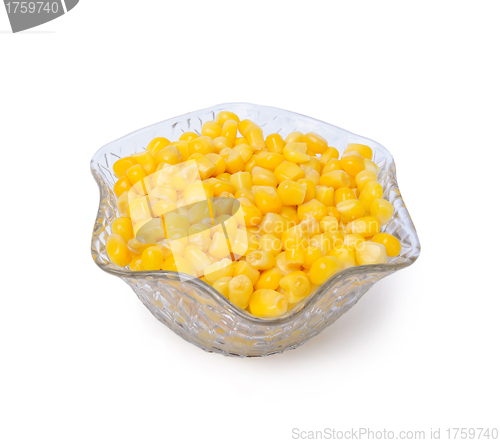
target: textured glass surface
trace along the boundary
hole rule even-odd
[[[414,226],[398,189],[394,162],[390,153],[378,143],[323,122],[295,113],[275,108],[243,103],[229,103],[215,106],[170,119],[142,129],[104,146],[95,154],[91,162],[91,170],[100,188],[100,202],[92,239],[92,255],[96,263],[101,269],[126,281],[153,315],[181,337],[207,351],[233,356],[265,356],[296,348],[314,337],[352,307],[373,284],[384,277],[413,263],[420,253],[420,245]],[[401,241],[402,251],[398,257],[390,258],[388,264],[359,266],[347,269],[335,275],[313,294],[282,316],[271,319],[257,318],[233,305],[224,297],[200,279],[181,282],[177,273],[166,271],[133,272],[118,267],[109,261],[105,248],[106,240],[111,231],[111,223],[117,216],[117,200],[112,189],[116,179],[112,171],[112,165],[118,159],[145,149],[151,139],[160,136],[176,141],[183,132],[190,131],[200,133],[203,122],[213,119],[220,110],[234,111],[241,119],[248,118],[260,125],[266,135],[276,132],[284,136],[293,131],[317,132],[328,140],[330,146],[335,146],[341,154],[349,142],[368,144],[374,151],[374,161],[380,168],[378,179],[384,189],[384,197],[395,206],[394,218],[381,230],[395,235]]]

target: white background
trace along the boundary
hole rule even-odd
[[[453,427],[500,427],[499,388],[499,206],[498,202],[500,97],[498,2],[280,1],[259,2],[82,0],[75,9],[57,20],[21,34],[11,35],[6,14],[0,9],[0,102],[2,291],[0,301],[0,442],[281,442],[292,441],[292,431],[369,427],[373,430],[426,430]],[[88,169],[92,154],[104,144],[147,125],[197,109],[229,101],[243,101],[279,107],[306,114],[376,140],[389,149],[396,160],[400,188],[421,239],[422,255],[414,265],[376,284],[352,310],[308,344],[296,350],[263,359],[233,359],[206,353],[177,337],[151,315],[125,283],[99,270],[90,257],[90,240],[98,202],[98,189]]]

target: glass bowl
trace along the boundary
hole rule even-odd
[[[394,161],[390,153],[378,143],[321,121],[282,109],[244,103],[230,103],[218,105],[166,120],[132,133],[101,148],[91,160],[91,171],[100,189],[100,204],[94,228],[91,247],[93,259],[101,269],[124,280],[154,316],[182,338],[206,351],[220,353],[227,356],[260,357],[279,353],[296,348],[310,340],[350,309],[375,282],[412,264],[419,257],[420,245],[416,231],[398,188]],[[373,160],[380,168],[378,179],[384,190],[384,197],[394,205],[395,211],[393,218],[382,230],[395,236],[401,241],[402,249],[398,257],[390,258],[387,264],[358,266],[347,269],[333,276],[314,293],[282,316],[270,319],[257,318],[233,305],[222,295],[200,279],[181,281],[178,273],[169,271],[154,271],[134,272],[118,267],[109,261],[105,247],[107,238],[111,231],[111,223],[118,216],[117,201],[113,188],[116,178],[112,171],[112,165],[118,159],[143,150],[154,137],[162,136],[176,141],[182,133],[188,131],[200,133],[203,122],[214,119],[220,110],[234,111],[241,119],[248,118],[260,125],[265,135],[276,132],[285,135],[293,131],[317,132],[328,140],[329,146],[335,146],[341,154],[349,142],[368,144],[374,152]]]

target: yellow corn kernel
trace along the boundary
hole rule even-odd
[[[215,175],[216,169],[215,165],[206,157],[204,155],[197,153],[190,155],[189,160],[195,160],[197,165],[198,171],[202,180],[207,179],[213,175]]]
[[[147,175],[145,171],[141,165],[138,164],[133,166],[128,169],[126,174],[127,174],[128,179],[132,186],[144,179]]]
[[[372,161],[366,158],[364,160],[365,170],[369,170],[373,172],[378,175],[379,169],[379,167]]]
[[[313,245],[309,245],[305,250],[305,256],[303,265],[302,265],[304,268],[309,270],[312,267],[313,263],[323,257],[325,254],[321,248],[317,246]]]
[[[251,147],[246,144],[241,144],[233,148],[233,152],[236,152],[240,156],[243,161],[243,163],[247,163],[249,161],[253,154]]]
[[[220,259],[225,258],[230,256],[230,246],[228,240],[224,234],[225,233],[217,232],[213,235],[210,246],[208,250],[209,254],[215,257]]]
[[[248,162],[246,163],[245,164],[244,170],[245,172],[249,172],[251,173],[254,167],[257,166],[256,163],[255,156],[252,156]]]
[[[208,183],[202,182],[197,181],[188,185],[182,194],[186,205],[187,205],[201,201],[214,197],[212,186]],[[177,202],[178,206],[179,208],[179,202]]]
[[[285,252],[285,257],[287,264],[288,264],[295,267],[299,267],[304,265],[305,261],[305,248],[299,247],[291,249],[286,249]]]
[[[136,255],[134,256],[133,256],[131,261],[129,264],[130,270],[137,272],[142,271],[144,271],[144,269],[142,265],[141,255]]]
[[[231,174],[227,172],[224,173],[220,174],[215,177],[216,178],[219,180],[226,181],[224,182],[231,183],[230,179],[231,175]]]
[[[280,135],[276,133],[272,133],[267,136],[265,142],[267,147],[269,151],[275,153],[282,154],[285,144],[283,139]]]
[[[351,222],[347,225],[346,232],[349,234],[359,234],[366,238],[371,237],[380,232],[380,223],[375,217],[371,216],[366,216],[357,219]]]
[[[214,194],[215,197],[220,197],[224,192],[229,193],[234,195],[235,189],[231,184],[215,178],[210,178],[210,179],[206,181],[213,186]]]
[[[235,263],[233,274],[234,278],[239,275],[246,275],[250,280],[254,287],[259,279],[260,275],[259,271],[257,270],[251,265],[246,261],[239,261]]]
[[[255,161],[255,165],[274,171],[285,159],[285,155],[273,152],[262,152],[254,156]]]
[[[300,270],[301,266],[300,264],[294,263],[289,263],[286,258],[286,251],[285,251],[283,252],[282,252],[276,256],[276,267],[280,269],[283,275],[285,275],[296,270]]]
[[[258,186],[254,192],[255,198],[255,204],[260,211],[264,214],[271,212],[275,213],[279,213],[281,210],[283,205],[279,195],[274,187],[266,186]]]
[[[336,247],[331,250],[327,255],[335,257],[340,260],[343,266],[343,269],[345,269],[356,266],[356,261],[355,254],[354,250],[350,249],[345,246]]]
[[[155,158],[156,164],[165,163],[172,165],[175,165],[179,163],[183,160],[180,152],[176,146],[171,145],[164,148],[156,154]]]
[[[176,141],[171,143],[172,147],[176,148],[180,155],[180,161],[183,162],[187,161],[187,160],[189,156],[189,146],[188,142],[184,140],[185,141]],[[171,164],[176,164],[178,163],[174,163],[175,161],[175,157],[173,157],[173,162],[171,161],[166,161],[166,163]],[[155,160],[158,164],[158,160],[154,153],[155,159]],[[162,151],[158,151],[158,153],[160,152]]]
[[[315,218],[317,221],[321,221],[321,219],[327,215],[326,206],[317,200],[313,199],[308,202],[301,204],[297,209],[297,215],[301,221],[311,216]]]
[[[137,161],[138,164],[142,166],[142,167],[148,176],[149,175],[156,171],[156,163],[154,158],[151,152],[147,151],[144,151],[139,153],[133,154],[133,158]]]
[[[332,256],[324,256],[313,263],[309,273],[309,277],[312,283],[319,286],[324,283],[334,275],[339,272],[343,269],[343,265],[341,261],[337,258]]]
[[[386,252],[389,257],[395,257],[399,255],[401,251],[401,244],[399,240],[394,236],[388,233],[378,233],[372,237],[372,241],[381,244],[385,246]]]
[[[150,141],[150,142],[147,147],[147,151],[149,151],[153,156],[157,155],[155,154],[160,151],[167,146],[168,146],[172,143],[166,138],[162,137],[157,137]]]
[[[129,216],[128,211],[129,204],[129,200],[128,191],[124,191],[118,198],[117,204],[118,206],[118,211],[120,216]]]
[[[203,123],[201,131],[201,136],[207,136],[211,138],[212,140],[220,136],[222,131],[222,129],[220,125],[216,122],[212,121],[208,121],[204,123]]]
[[[205,155],[205,156],[215,167],[215,171],[212,175],[216,177],[219,175],[225,172],[226,168],[226,164],[225,161],[220,155],[212,153],[210,153]]]
[[[188,142],[188,146],[189,154],[192,155],[196,153],[200,154],[205,155],[209,153],[217,153],[215,147],[214,142],[211,137],[205,136],[201,136]]]
[[[246,133],[252,128],[258,127],[258,125],[252,121],[248,119],[244,119],[238,123],[238,129],[240,133],[243,137],[246,137]]]
[[[129,209],[130,217],[133,223],[137,223],[138,221],[147,219],[152,218],[152,216],[147,199],[143,197],[142,198],[138,198],[130,202]]]
[[[330,160],[334,158],[338,159],[339,157],[339,153],[337,149],[333,147],[328,147],[321,155],[320,160],[320,164],[324,165]]]
[[[117,181],[114,186],[114,191],[117,197],[120,197],[123,193],[127,192],[131,189],[132,185],[127,176],[126,175],[121,177],[117,180]]]
[[[318,134],[313,132],[309,132],[304,135],[304,140],[307,145],[307,148],[316,153],[322,154],[328,147],[327,140]]]
[[[350,183],[349,176],[345,171],[335,170],[324,174],[320,176],[319,184],[322,185],[331,187],[335,189],[345,187],[349,187]]]
[[[370,160],[372,159],[373,153],[372,149],[369,146],[361,144],[353,143],[349,143],[343,153],[352,152],[354,151],[359,153],[363,158]]]
[[[321,185],[317,185],[319,186],[315,186],[315,199],[326,206],[333,206],[334,204],[335,191],[332,187]]]
[[[338,221],[335,217],[331,216],[325,216],[320,222],[320,228],[323,233],[330,232],[330,233],[337,232],[339,229]]]
[[[237,123],[241,122],[240,121],[239,117],[234,113],[229,111],[220,111],[215,118],[215,122],[222,126],[229,120],[233,120]]]
[[[311,290],[311,283],[308,276],[302,271],[294,271],[282,277],[278,285],[284,290],[284,294],[287,298],[289,304],[297,303],[303,299],[310,294]]]
[[[308,246],[309,240],[309,236],[304,226],[299,225],[295,225],[286,230],[282,235],[282,246],[284,250],[300,249],[304,249]]]
[[[375,199],[379,199],[383,197],[383,188],[378,182],[374,181],[369,181],[371,182],[366,183],[362,191],[359,196],[359,200],[363,205],[366,211],[370,211],[373,203]]]
[[[355,178],[355,182],[356,186],[359,191],[362,191],[366,183],[370,181],[376,181],[377,179],[377,174],[372,171],[368,170],[364,170],[357,174]]]
[[[190,141],[195,139],[199,137],[199,135],[193,132],[185,132],[179,137],[179,141],[186,141],[189,143]]]
[[[366,240],[362,235],[358,234],[349,234],[345,235],[343,243],[344,243],[344,246],[350,250],[354,250],[359,248],[363,246],[361,246]]]
[[[131,220],[127,217],[119,217],[113,221],[111,229],[113,234],[119,234],[124,239],[125,243],[129,243],[127,242],[134,237],[134,232]]]
[[[274,172],[278,183],[280,183],[286,180],[290,180],[295,181],[302,178],[305,178],[305,174],[303,170],[295,163],[289,161],[285,161],[276,167]]]
[[[282,315],[287,311],[288,303],[286,296],[276,291],[268,289],[259,289],[254,292],[251,297],[249,303],[249,307],[251,314],[257,317],[274,317]]]
[[[306,153],[307,147],[306,143],[292,142],[286,144],[283,150],[283,154],[286,160],[295,163],[301,163],[306,162],[310,160],[310,156]]]
[[[271,213],[267,213],[263,218],[260,225],[262,234],[271,234],[275,236],[279,239],[282,239],[283,232],[287,229],[288,223],[286,218],[279,214]]]
[[[248,145],[255,151],[261,150],[266,147],[266,144],[263,135],[262,129],[258,127],[250,127],[244,135],[248,142]]]
[[[284,227],[286,226],[285,230],[299,223],[301,221],[300,220],[297,214],[297,209],[293,206],[283,206],[282,211],[281,209],[280,214],[283,218],[284,223]]]
[[[228,289],[229,281],[231,281],[232,277],[223,277],[219,279],[212,283],[212,287],[222,294],[224,297],[228,298],[229,294]]]
[[[338,204],[347,200],[355,200],[356,198],[355,194],[351,188],[346,187],[342,187],[335,190],[335,205],[339,205]]]
[[[337,170],[342,170],[342,168],[340,160],[336,158],[333,158],[327,162],[323,167],[321,171],[324,174],[328,172],[334,171]]]
[[[215,153],[220,154],[221,151],[225,148],[232,148],[232,144],[230,142],[226,137],[222,136],[221,136],[214,139],[213,142],[215,149]]]
[[[340,220],[340,214],[336,207],[334,206],[328,206],[327,209],[327,215],[330,216],[335,217],[339,222]]]
[[[180,229],[186,233],[188,232],[190,225],[188,216],[182,215],[175,213],[171,212],[164,216],[162,221],[168,234],[170,239],[170,232],[177,229]]]
[[[241,144],[247,144],[248,146],[248,142],[246,138],[244,137],[237,137],[234,142],[234,147],[235,147]]]
[[[355,176],[364,169],[364,159],[361,154],[356,151],[349,151],[351,152],[344,153],[341,158],[341,164],[343,169],[351,176]]]
[[[242,171],[244,170],[245,164],[241,156],[237,152],[232,149],[228,148],[224,148],[224,149],[220,151],[220,154],[224,159],[226,163],[226,171],[231,174]]]
[[[246,254],[246,261],[256,269],[259,270],[264,270],[269,269],[273,267],[275,263],[275,258],[270,252],[266,251],[254,251]]]
[[[125,157],[116,161],[113,165],[113,170],[115,174],[118,178],[125,176],[128,169],[133,166],[137,164],[137,162],[135,158],[131,157]]]
[[[337,209],[341,215],[341,221],[345,223],[355,220],[363,216],[364,212],[364,209],[362,204],[359,200],[355,199],[351,199],[342,201],[337,204]]]
[[[167,258],[162,266],[162,270],[168,271],[172,271],[187,274],[196,277],[197,273],[194,267],[190,262],[190,261],[182,257],[176,257],[172,256],[172,257]]]
[[[370,214],[375,217],[376,217],[380,224],[382,226],[388,223],[391,219],[394,213],[394,206],[388,201],[384,199],[380,198],[374,199],[370,209]]]
[[[174,202],[178,200],[178,196],[176,191],[172,188],[169,187],[157,186],[149,193],[149,196],[161,200],[166,199],[170,201]]]
[[[266,270],[260,274],[258,281],[255,285],[255,289],[258,290],[263,289],[267,289],[274,290],[278,288],[280,281],[283,276],[282,272],[278,267],[273,267]]]
[[[264,186],[277,187],[277,179],[275,175],[270,171],[264,168],[256,166],[252,170],[252,181],[253,185]]]
[[[310,240],[310,245],[315,246],[321,249],[326,255],[330,250],[334,248],[336,243],[337,237],[336,233],[325,232],[321,234],[313,236]]]
[[[232,277],[234,269],[234,264],[229,258],[225,258],[212,264],[208,266],[205,270],[204,275],[209,283],[213,283],[218,280],[225,277]]]
[[[312,217],[307,217],[302,221],[301,221],[299,225],[302,231],[308,235],[309,237],[320,234],[321,232],[320,224],[319,223],[315,218],[311,216]]]
[[[305,137],[303,133],[299,131],[293,131],[295,132],[291,132],[285,139],[285,144],[291,143],[292,142],[296,142],[305,143]]]
[[[251,189],[252,185],[253,185],[252,180],[251,173],[247,172],[240,171],[230,176],[230,182],[235,189],[236,190],[238,190],[244,188]]]
[[[303,203],[306,195],[307,187],[303,184],[295,182],[291,180],[284,180],[278,185],[277,193],[282,202],[286,206],[295,205],[299,205]]]
[[[323,166],[318,158],[314,156],[311,156],[310,160],[307,162],[300,164],[301,168],[307,167],[311,168],[317,172],[317,173],[320,174]],[[307,177],[307,173],[305,178],[310,178],[312,177]],[[318,174],[318,180],[319,180],[319,176]]]
[[[320,174],[317,170],[309,166],[304,163],[303,163],[298,166],[304,171],[305,176],[304,178],[309,180],[313,182],[314,186],[318,185],[319,184]],[[299,181],[303,179],[300,179],[296,181]]]
[[[208,267],[212,263],[206,254],[206,253],[196,246],[192,245],[188,245],[185,249],[185,257],[193,266],[197,272],[203,274],[204,269]]]
[[[237,198],[244,197],[251,201],[251,203],[255,205],[255,198],[254,194],[252,190],[248,188],[242,188],[238,190],[237,190],[234,195],[236,199]]]
[[[230,147],[234,146],[235,141],[237,136],[238,124],[235,120],[231,119],[227,119],[223,124],[222,127],[221,136],[226,138]]]
[[[387,263],[387,255],[385,246],[383,244],[371,241],[366,241],[361,244],[362,246],[355,249],[356,260],[358,265],[381,264]]]
[[[132,260],[132,256],[130,251],[127,246],[127,243],[121,235],[113,233],[109,235],[106,244],[106,250],[109,258],[111,262],[120,267],[124,267],[128,265]]]
[[[245,275],[239,275],[231,279],[228,284],[228,288],[229,300],[235,305],[243,309],[247,307],[251,296],[253,292],[253,287],[250,279]]]
[[[249,226],[256,226],[261,222],[262,218],[262,213],[249,199],[244,197],[241,197],[234,201],[233,208],[236,217],[238,209],[241,209],[242,220],[238,218],[238,222],[242,225]]]
[[[263,251],[270,252],[274,256],[278,255],[282,250],[282,244],[280,239],[275,236],[271,234],[265,234],[260,238],[259,243],[259,249]]]
[[[316,197],[316,190],[314,182],[310,179],[306,178],[302,179],[300,179],[295,183],[305,186],[306,190],[305,191],[305,195],[302,202],[296,204],[306,203]],[[280,186],[284,183],[288,181],[286,181],[281,183]],[[278,195],[279,193],[279,186],[278,188]]]
[[[156,246],[151,246],[143,251],[141,257],[141,261],[143,268],[147,271],[160,270],[164,261],[163,253],[160,247]]]

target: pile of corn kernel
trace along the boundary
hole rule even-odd
[[[237,306],[259,317],[272,317],[284,314],[335,274],[352,266],[387,263],[387,257],[396,257],[401,251],[400,241],[392,235],[379,232],[392,218],[394,211],[392,204],[383,198],[383,188],[377,181],[378,166],[372,161],[372,149],[365,145],[350,143],[339,159],[339,150],[328,145],[327,140],[315,133],[292,132],[284,139],[277,132],[264,137],[262,129],[248,119],[242,121],[232,112],[222,111],[211,121],[203,123],[201,135],[187,131],[174,143],[163,137],[153,138],[145,151],[117,160],[112,168],[118,179],[114,187],[121,216],[113,221],[106,247],[109,258],[115,265],[135,271],[167,270],[180,272],[201,278]],[[189,165],[194,165],[201,180],[195,184]],[[238,208],[242,216],[232,217]]]

